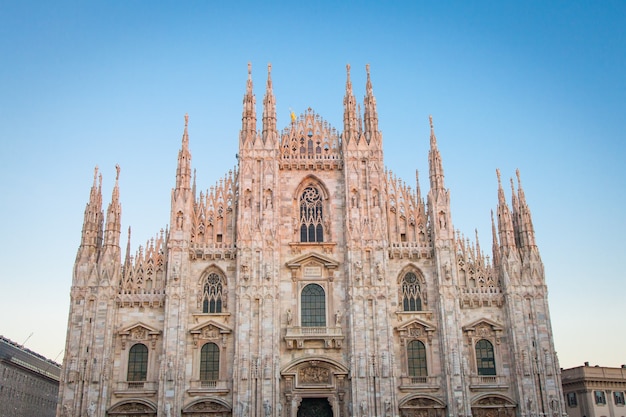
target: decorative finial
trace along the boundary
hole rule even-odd
[[[370,64],[366,64],[366,72],[369,78],[370,70]]]
[[[433,120],[432,115],[429,115],[429,122],[431,130],[434,129]]]
[[[346,67],[348,76],[350,75],[350,71],[351,67],[350,64],[347,64]]]
[[[249,62],[248,65],[248,74],[250,78],[251,75],[251,62]]]
[[[184,117],[185,121],[185,128],[187,128],[188,124],[189,117],[187,113],[186,113]]]
[[[98,175],[98,166],[96,165],[94,169],[94,186],[95,186]]]
[[[121,168],[120,168],[119,164],[116,164],[116,181],[120,180],[119,179],[120,172]]]
[[[272,67],[271,63],[268,63],[268,76],[271,72]]]
[[[499,188],[501,188],[501,178],[500,171],[497,167],[496,171],[498,182]]]

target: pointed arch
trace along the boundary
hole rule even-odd
[[[205,270],[201,275],[199,283],[199,287],[198,307],[202,307],[202,313],[211,314],[222,313],[227,307],[227,298],[225,294],[227,293],[227,282],[226,275],[221,268],[214,264],[205,269]]]
[[[416,311],[422,311],[428,302],[426,294],[425,280],[421,270],[412,264],[404,267],[397,278],[399,294],[399,304],[404,312]]]
[[[299,241],[303,243],[321,243],[328,240],[329,230],[329,206],[328,208],[329,195],[328,191],[322,182],[313,175],[309,175],[300,183],[295,197],[296,201],[298,225]]]

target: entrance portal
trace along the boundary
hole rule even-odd
[[[300,405],[298,410],[297,417],[332,417],[333,415],[332,409],[327,399],[325,398],[303,398]]]

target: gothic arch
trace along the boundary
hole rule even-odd
[[[397,277],[398,299],[399,309],[406,312],[411,311],[420,311],[425,310],[428,303],[427,291],[426,286],[426,281],[423,273],[420,268],[411,263],[405,266],[400,272]]]
[[[227,276],[221,268],[215,264],[211,264],[201,273],[198,281],[197,304],[197,308],[201,308],[203,313],[220,313],[227,310],[228,304],[228,281]]]
[[[201,285],[204,281],[208,274],[214,272],[220,275],[226,279],[227,276],[223,269],[218,266],[217,264],[213,263],[205,268],[201,274],[198,280],[198,284]]]
[[[322,194],[323,201],[327,201],[330,197],[330,193],[323,180],[322,180],[315,175],[309,174],[303,178],[295,190],[294,199],[297,202],[304,189],[309,186],[313,186],[318,187]]]
[[[141,399],[129,399],[116,404],[107,410],[107,416],[116,416],[120,415],[124,417],[133,415],[148,416],[156,416],[157,412],[157,408],[155,404],[149,401]]]

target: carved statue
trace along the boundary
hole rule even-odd
[[[271,417],[272,407],[268,399],[266,399],[263,404],[263,406],[265,413],[265,417]]]
[[[239,401],[241,412],[241,416],[243,417],[247,417],[248,415],[248,407],[247,402],[241,401]]]
[[[293,324],[292,323],[293,318],[292,314],[291,309],[288,309],[286,313],[287,323],[289,325]]]
[[[88,407],[87,409],[87,413],[88,417],[93,417],[95,416],[96,406],[94,402],[92,401]]]
[[[341,324],[342,314],[343,313],[339,310],[338,309],[335,315],[335,322],[336,326],[340,326]]]
[[[165,407],[165,413],[166,417],[171,417],[171,404],[170,402],[166,402]]]

